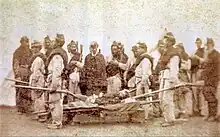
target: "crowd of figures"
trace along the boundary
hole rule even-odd
[[[215,48],[215,44],[212,38],[208,38],[203,47],[201,38],[197,38],[195,43],[197,47],[196,53],[190,57],[186,52],[183,43],[176,43],[175,38],[171,32],[168,32],[161,38],[153,49],[149,50],[147,46],[144,42],[139,42],[133,45],[131,50],[133,55],[129,57],[124,53],[124,45],[120,42],[114,41],[111,46],[111,54],[106,57],[103,56],[97,42],[92,42],[89,47],[90,52],[85,58],[84,63],[82,63],[82,52],[83,46],[76,41],[71,41],[67,46],[67,52],[62,48],[65,43],[65,39],[63,34],[57,34],[54,40],[51,40],[48,35],[44,38],[43,43],[34,40],[29,47],[29,40],[25,35],[21,39],[19,48],[13,53],[13,68],[16,80],[19,80],[30,83],[26,85],[34,87],[44,87],[52,89],[48,92],[44,92],[39,90],[26,91],[30,89],[16,88],[16,103],[19,114],[31,112],[33,113],[46,110],[45,106],[49,107],[52,118],[52,123],[48,124],[48,128],[61,128],[63,115],[63,103],[70,103],[75,101],[75,98],[71,96],[65,96],[61,93],[57,93],[56,90],[61,89],[66,89],[75,94],[82,94],[87,96],[98,95],[101,93],[117,93],[124,89],[137,89],[129,95],[132,96],[139,95],[156,90],[171,87],[180,83],[202,83],[206,86],[196,87],[182,87],[177,90],[168,90],[153,96],[153,99],[159,99],[160,103],[151,104],[155,116],[164,116],[165,122],[161,126],[171,126],[175,124],[176,118],[181,117],[186,118],[190,116],[203,116],[206,121],[218,121],[220,114],[217,90],[220,79],[220,54]],[[33,118],[43,122],[47,119],[36,114]],[[45,52],[41,52],[44,45]],[[22,83],[17,82],[16,85],[21,85]],[[206,109],[208,113],[204,113]]]

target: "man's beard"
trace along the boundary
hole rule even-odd
[[[115,58],[119,59],[120,55],[119,53],[112,53],[113,58]]]
[[[63,46],[65,42],[63,41],[57,41],[55,45],[56,49],[58,47],[62,47]]]
[[[73,54],[76,54],[77,52],[76,48],[75,50],[73,50],[69,51]]]

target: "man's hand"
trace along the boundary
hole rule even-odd
[[[57,86],[53,86],[50,92],[48,93],[55,93],[57,89]]]
[[[77,63],[77,61],[71,61],[72,64],[76,65]]]
[[[21,77],[17,77],[19,78],[16,78],[16,80],[20,80],[21,82]]]
[[[204,81],[202,80],[198,81],[196,81],[196,84],[203,85],[204,85]]]
[[[119,62],[117,60],[113,60],[112,63],[116,65],[119,65]]]

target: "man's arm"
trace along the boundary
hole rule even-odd
[[[19,70],[20,66],[19,65],[19,60],[17,59],[13,59],[13,69],[15,77],[16,78],[20,77]]]
[[[175,56],[172,58],[171,57],[170,64],[170,81],[174,83],[175,81],[175,83],[178,82],[178,78],[179,68],[179,61],[180,61],[179,57]]]
[[[126,64],[124,64],[119,62],[118,64],[120,69],[125,70],[127,70],[128,66],[127,62]]]
[[[32,85],[36,83],[38,81],[41,74],[44,75],[41,73],[44,73],[44,64],[43,60],[39,57],[37,57],[32,64],[31,68],[30,69],[32,73],[30,79],[31,77],[30,82],[31,86]]]
[[[63,60],[61,56],[59,55],[55,55],[52,60],[52,82],[51,86],[52,84],[52,89],[55,90],[60,86],[62,85],[60,85],[61,83],[60,84],[61,80],[61,75],[64,68]]]
[[[148,79],[152,72],[151,71],[151,64],[149,60],[145,58],[145,59],[142,60],[142,70],[143,70],[141,83],[143,84],[147,84],[148,83]]]

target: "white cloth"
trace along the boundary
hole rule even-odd
[[[69,79],[73,82],[71,83],[75,83],[79,82],[79,72],[75,72],[71,73],[69,77],[71,78]]]
[[[61,56],[60,55],[57,55],[53,56],[53,57],[48,66],[48,73],[49,71],[47,82],[49,82],[50,83],[51,81],[51,86],[59,86],[57,87],[61,86],[61,74],[64,67],[63,60]]]
[[[45,68],[44,61],[41,59],[43,58],[37,57],[36,58],[33,62],[30,69],[32,73],[30,77],[30,85],[34,82],[32,82],[33,80],[37,81],[40,80],[38,79],[43,80],[43,84],[44,83],[44,79],[41,78],[44,78]]]
[[[49,64],[48,68],[49,76],[48,74],[48,79],[50,87],[50,88],[55,87],[57,87],[57,89],[61,89],[61,82],[62,84],[61,74],[64,67],[63,60],[61,56],[59,55],[54,55],[52,59]],[[49,102],[51,102],[51,104],[49,106],[51,110],[52,120],[57,124],[62,124],[63,112],[63,94],[59,93],[53,93],[49,95]]]
[[[154,58],[153,61],[153,65],[154,63],[153,69],[155,69],[157,64],[158,64],[159,59],[161,55],[157,49],[156,50],[151,52],[150,55]]]
[[[136,84],[140,82],[142,83],[140,84],[149,84],[149,79],[148,79],[151,74],[152,74],[151,69],[151,65],[152,65],[149,60],[150,59],[144,58],[141,62],[136,68],[135,70]]]
[[[30,85],[36,87],[43,87],[44,85],[44,73],[45,69],[43,68],[45,68],[44,61],[41,59],[43,58],[37,57],[33,62],[30,69],[32,73],[30,77]],[[33,102],[34,111],[37,112],[41,111],[45,111],[45,104],[44,93],[34,90],[31,92],[31,96],[34,103]]]
[[[167,66],[170,69],[166,69],[162,71],[161,70],[160,79],[160,89],[167,88],[173,86],[178,83],[178,79],[179,65],[179,58],[176,56],[174,56],[170,61]],[[173,122],[175,119],[175,112],[174,97],[174,90],[166,90],[168,91],[160,92],[159,94],[159,98],[161,101],[161,106],[163,113],[164,118],[166,122]]]
[[[107,86],[107,93],[116,93],[120,91],[121,89],[121,87],[122,83],[120,78],[120,74],[119,73],[114,76],[107,78],[108,85]],[[106,56],[105,60],[107,65],[109,62],[114,60],[112,55],[108,55],[110,56]]]
[[[190,70],[191,66],[191,60],[189,58],[187,61],[183,60],[181,61],[181,65],[180,69],[189,70]]]
[[[121,81],[120,76],[116,75],[117,76],[114,76],[107,78],[108,85],[107,88],[107,93],[118,93],[121,89],[122,82]]]

